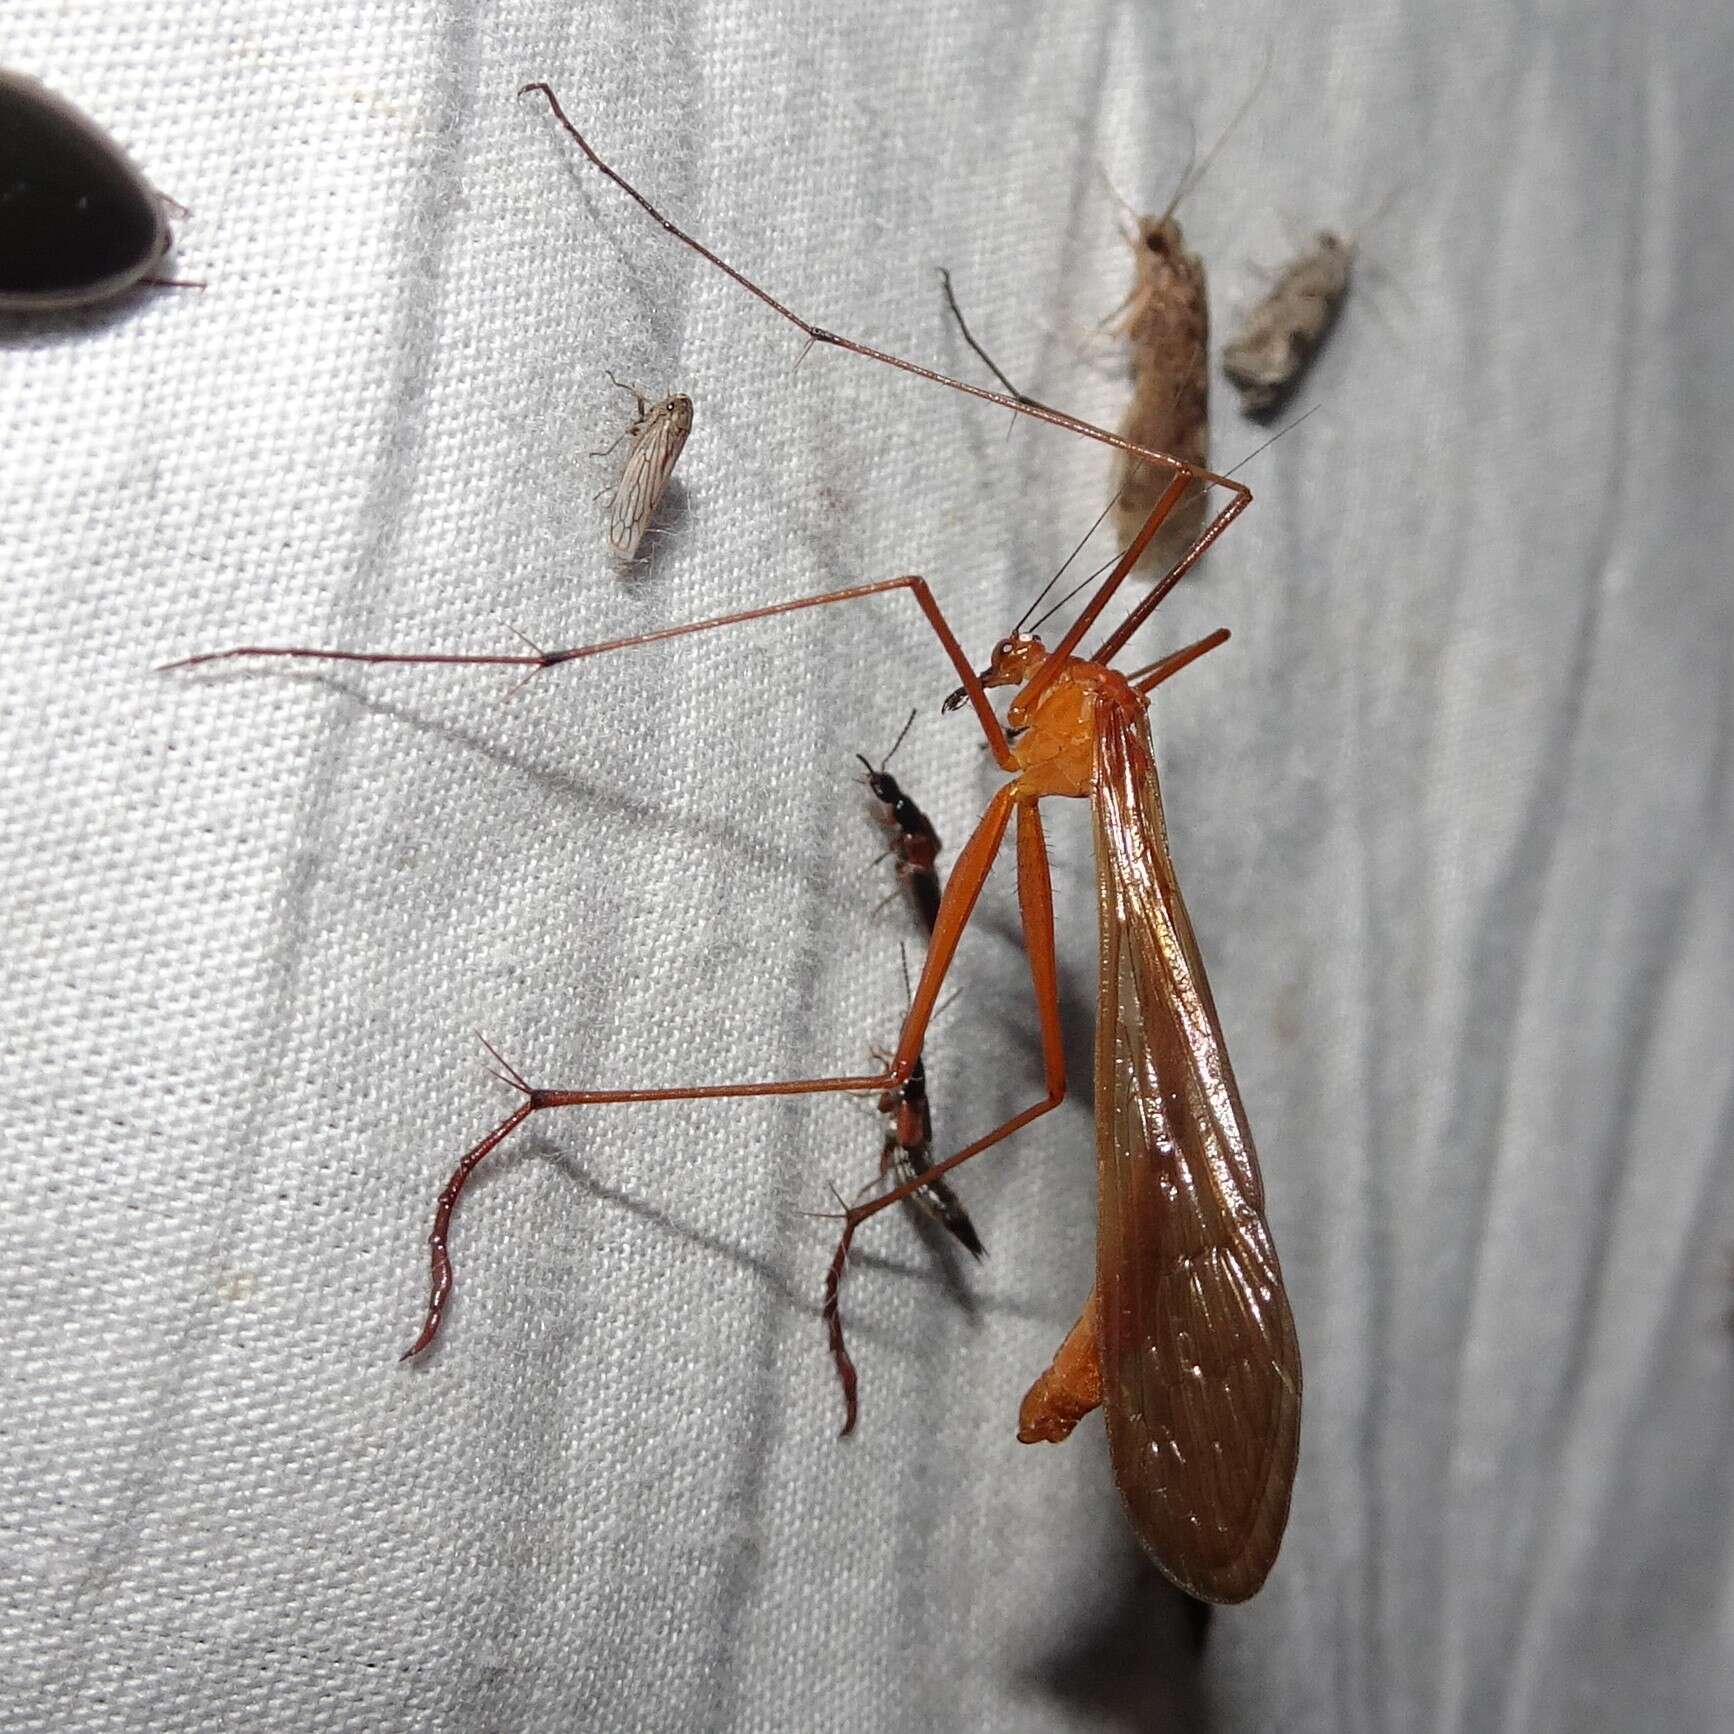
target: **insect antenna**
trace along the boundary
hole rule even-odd
[[[1140,215],[1117,187],[1105,166],[1099,158],[1093,159],[1097,174],[1111,199],[1118,205],[1123,216],[1130,220],[1130,226],[1122,229],[1122,235],[1128,245],[1135,244]],[[1098,331],[1124,310],[1125,302],[1098,325]],[[1196,136],[1189,152],[1188,171],[1196,148]],[[1127,303],[1130,299],[1135,289],[1127,296]]]
[[[1091,587],[1120,556],[1114,554],[1053,603],[1026,628],[1032,634],[1077,596]],[[1115,651],[1124,643],[1172,587],[1174,575],[1170,574],[1144,601],[1110,642]],[[1314,405],[1263,441],[1223,474],[1230,478],[1249,464],[1273,444],[1294,430],[1323,405]],[[1025,623],[1033,609],[1047,594],[1060,574],[1056,572],[1014,628],[1014,632],[1026,630]],[[1117,503],[1120,496],[1116,494],[1074,551],[1073,558]],[[961,687],[944,701],[943,710],[955,710],[968,696]],[[1097,656],[1104,661],[1113,653],[1105,645]]]
[[[1043,586],[1012,628],[1012,635],[1038,632],[1043,623],[1075,597],[1096,583],[1107,570],[1123,557],[1123,550],[1112,554],[1056,601],[1031,624],[1030,617],[1116,506],[1124,490],[1123,486],[1111,499],[1062,565]],[[967,689],[959,686],[942,702],[941,710],[948,713],[960,708],[970,698]]]
[[[1112,554],[1062,596],[1054,601],[1027,629],[1032,634],[1039,633],[1042,625],[1077,596],[1094,585],[1101,577],[1121,556],[1122,551]]]
[[[900,940],[899,945],[900,968],[905,992],[905,1015],[913,1002],[913,989],[907,961],[907,945]],[[939,1014],[937,1007],[933,1019],[929,1022],[936,1021]]]
[[[937,1002],[929,1021],[929,1030],[961,996],[964,989],[960,986],[955,988],[941,1000]],[[899,947],[902,975],[906,996],[906,1013],[913,1004],[912,980],[908,969],[906,945],[900,940]]]
[[[1313,405],[1264,440],[1228,470],[1223,473],[1231,477],[1246,467],[1272,445],[1296,429],[1307,419],[1324,406],[1320,403]],[[1182,503],[1191,495],[1182,495]]]
[[[1110,556],[1030,624],[1030,618],[1117,505],[1124,491],[1123,486],[1108,502],[1068,556],[1032,600],[1011,630],[1013,637],[1025,631],[1036,632],[1044,622],[1073,598],[1096,582],[1121,556],[1118,552]],[[942,712],[956,711],[968,698],[967,688],[959,687],[950,694],[941,706]]]
[[[1409,190],[1409,181],[1405,179],[1397,182],[1388,190],[1370,217],[1356,227],[1348,239],[1349,248],[1355,258],[1357,270],[1390,286],[1403,301],[1411,315],[1416,311],[1414,300],[1404,288],[1400,280],[1374,257],[1362,261],[1360,254],[1361,243],[1390,212],[1401,194]],[[1367,304],[1385,324],[1387,332],[1401,347],[1405,347],[1396,328],[1378,306],[1376,300],[1369,299]]]
[[[1118,503],[1122,489],[1111,498],[1062,564],[1033,599],[1012,629],[1013,635],[1025,630],[1025,624],[1102,525]],[[1092,582],[1119,555],[1115,555],[1086,580],[1085,584]],[[1045,620],[1054,611],[1051,607],[1041,618]],[[1078,592],[1075,587],[1062,602]],[[1037,621],[1029,630],[1035,631],[1041,622]]]
[[[888,765],[902,744],[919,712],[913,707],[892,746],[877,768],[863,753],[854,754],[867,773],[866,782],[878,798],[877,781],[885,776]],[[878,859],[884,859],[883,853]],[[884,853],[892,853],[889,849]]]
[[[1097,649],[1094,659],[1107,664],[1129,640],[1196,561],[1202,549],[1197,547],[1154,586],[1113,633]],[[1280,439],[1293,431],[1323,405],[1314,405],[1263,442],[1237,464],[1234,469],[1242,468]]]
[[[892,746],[878,767],[881,774],[884,772],[907,736],[919,712],[913,707]],[[907,987],[907,970],[905,966],[905,978]]]
[[[1313,405],[1268,437],[1237,463],[1228,474],[1232,474],[1248,465],[1272,445],[1292,432],[1324,406],[1322,403]]]
[[[1271,44],[1267,42],[1263,64],[1257,79],[1229,122],[1201,161],[1189,166],[1159,222],[1164,224],[1171,219],[1185,197],[1195,189],[1250,109],[1262,90],[1271,70],[1273,55]],[[1124,199],[1115,191],[1114,195],[1124,207]]]

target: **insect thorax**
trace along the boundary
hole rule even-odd
[[[1022,771],[1017,788],[1032,799],[1051,795],[1088,798],[1095,787],[1098,707],[1105,704],[1142,708],[1143,702],[1117,673],[1094,663],[1071,660],[1042,692],[1011,750]]]

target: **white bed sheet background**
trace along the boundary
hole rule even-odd
[[[11,4],[0,53],[96,113],[188,207],[177,268],[211,285],[3,333],[0,439],[5,638],[5,1261],[0,1266],[0,1673],[15,1728],[1687,1730],[1734,1719],[1734,1345],[1728,1336],[1734,900],[1729,870],[1731,23],[1718,7],[875,5]],[[992,643],[1104,497],[1107,454],[846,356],[815,353],[588,171],[518,84],[548,76],[607,152],[693,229],[818,321],[967,372],[932,274],[950,264],[977,329],[1030,388],[1112,421],[1126,386],[1093,326],[1123,293],[1128,265],[1093,162],[1151,207],[1253,82],[1270,43],[1269,84],[1185,213],[1223,323],[1302,230],[1397,204],[1366,244],[1377,268],[1313,377],[1319,413],[1247,471],[1258,501],[1151,636],[1153,653],[1226,621],[1235,641],[1162,694],[1155,715],[1179,860],[1262,1152],[1308,1375],[1303,1454],[1286,1548],[1263,1595],[1196,1632],[1130,1546],[1093,1426],[1063,1451],[1016,1446],[1014,1411],[1088,1287],[1094,1200],[1087,1091],[1094,913],[1082,809],[1054,821],[1077,1100],[964,1179],[992,1255],[958,1303],[906,1222],[876,1223],[847,1286],[865,1413],[846,1446],[816,1308],[832,1230],[807,1216],[872,1168],[878,1128],[860,1102],[680,1104],[550,1118],[484,1173],[458,1219],[459,1303],[425,1367],[395,1363],[419,1316],[431,1201],[453,1158],[504,1110],[470,1032],[480,1027],[541,1082],[640,1085],[849,1071],[895,1029],[903,992],[855,763],[924,706],[896,767],[956,847],[996,778],[963,722],[934,714],[947,671],[906,600],[843,608],[561,671],[504,704],[502,676],[455,672],[153,674],[162,659],[239,642],[509,649],[508,626],[573,643],[909,570],[927,573],[972,651]],[[947,1146],[1034,1098],[1038,1074],[1007,873],[993,887],[929,1058]],[[603,370],[697,401],[679,502],[648,573],[611,570],[592,498],[626,407]],[[1217,394],[1222,462],[1261,437]]]

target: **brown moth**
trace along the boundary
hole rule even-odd
[[[1256,83],[1206,156],[1186,173],[1161,217],[1139,216],[1135,233],[1126,237],[1134,253],[1135,281],[1115,330],[1127,338],[1134,390],[1119,432],[1132,445],[1169,454],[1187,464],[1208,468],[1210,446],[1207,281],[1202,259],[1188,248],[1175,214],[1182,200],[1196,187],[1257,96],[1269,71],[1269,57]],[[1168,482],[1164,472],[1129,453],[1122,453],[1117,469],[1116,526],[1123,543],[1130,542],[1148,518]],[[1161,534],[1148,546],[1141,565],[1154,574],[1166,571],[1190,546],[1203,527],[1207,494],[1196,489],[1169,516]]]
[[[1336,321],[1350,287],[1355,251],[1354,243],[1330,231],[1320,231],[1309,246],[1283,269],[1268,292],[1255,304],[1235,336],[1222,348],[1222,371],[1240,394],[1243,409],[1250,418],[1265,419],[1275,414],[1288,399]]]
[[[1187,249],[1174,211],[1185,185],[1162,217],[1141,217],[1133,244],[1136,276],[1129,304],[1116,329],[1128,339],[1134,391],[1118,432],[1131,445],[1162,451],[1199,468],[1209,467],[1209,324],[1205,272],[1201,257]],[[1129,542],[1143,525],[1167,485],[1168,475],[1128,452],[1121,454],[1117,475],[1116,524],[1122,542]],[[1165,572],[1201,532],[1208,494],[1200,490],[1181,502],[1145,553],[1143,566],[1153,572]]]

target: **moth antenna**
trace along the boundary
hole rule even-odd
[[[1096,171],[1111,199],[1118,205],[1123,216],[1131,226],[1122,226],[1122,235],[1128,245],[1137,245],[1139,214],[1119,190],[1098,156],[1093,160]],[[1123,305],[1108,318],[1116,317],[1123,309]]]
[[[1189,167],[1161,219],[1164,224],[1172,217],[1184,198],[1197,187],[1218,155],[1256,100],[1268,78],[1273,62],[1273,45],[1267,41],[1262,68],[1254,84],[1229,122],[1203,159],[1193,167]]]

